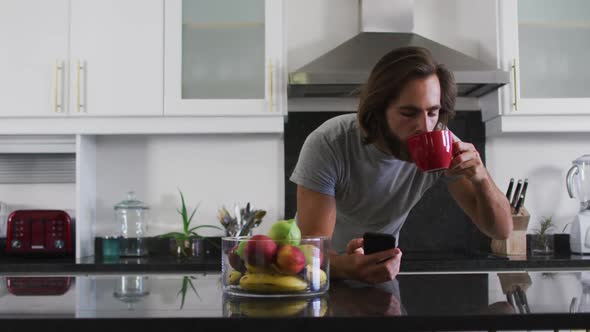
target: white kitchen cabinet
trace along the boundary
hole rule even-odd
[[[70,41],[71,45],[70,60],[70,115],[105,116],[161,116],[163,112],[163,56],[164,0],[72,0],[71,7]]]
[[[502,115],[541,115],[545,116],[556,115],[572,115],[572,124],[564,126],[578,131],[576,123],[588,122],[583,115],[590,115],[590,63],[587,55],[590,51],[590,2],[583,0],[558,1],[554,0],[499,0],[499,25],[500,55],[503,68],[512,70],[512,82],[502,90]],[[510,119],[505,119],[505,128]],[[546,128],[539,131],[554,131]]]
[[[68,16],[69,0],[1,0],[0,5],[0,44],[2,48],[0,55],[0,116],[22,117],[27,116],[57,116],[65,114],[65,76],[64,71],[68,56],[68,35],[69,27]]]
[[[163,116],[163,58],[164,0],[51,0],[1,0],[0,5],[0,40],[4,51],[0,53],[0,116],[17,117],[33,117],[63,115],[107,116]]]
[[[208,116],[230,118],[234,116],[255,116],[276,117],[278,122],[284,113],[286,98],[286,69],[283,42],[283,0],[166,0],[165,5],[165,101],[164,112],[166,116]]]

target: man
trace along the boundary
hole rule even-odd
[[[378,283],[393,280],[399,271],[402,253],[398,248],[367,255],[362,254],[362,234],[368,231],[398,234],[410,210],[436,181],[444,181],[454,199],[480,230],[491,238],[506,239],[513,228],[509,202],[492,180],[473,145],[456,139],[453,145],[454,157],[448,170],[428,173],[421,172],[411,160],[405,143],[409,136],[446,126],[454,114],[456,87],[453,75],[442,65],[435,62],[428,49],[413,47],[395,49],[384,56],[375,66],[362,90],[357,114],[347,114],[330,119],[309,135],[302,148],[297,165],[290,179],[297,184],[297,222],[304,236],[331,236],[333,250],[330,255],[331,277],[357,280],[370,283]]]

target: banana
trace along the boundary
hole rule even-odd
[[[321,317],[325,316],[328,310],[328,303],[325,297],[320,299],[316,298],[311,301],[308,305],[305,312],[304,316],[309,317]]]
[[[242,274],[238,271],[234,270],[229,273],[227,283],[230,285],[238,285],[239,283],[239,281],[242,276]]]
[[[256,274],[261,273],[266,274],[270,274],[277,273],[277,271],[275,265],[273,264],[270,266],[255,266],[248,263],[245,263],[246,268],[248,273]]]
[[[239,305],[239,310],[242,315],[249,317],[288,317],[295,316],[302,312],[308,305],[307,301],[299,299],[300,300],[288,299],[282,299],[279,301],[251,301],[241,302]]]
[[[308,264],[306,268],[305,280],[309,283],[311,289],[315,291],[319,290],[319,289],[324,287],[327,281],[327,276],[326,272],[321,269],[317,267],[314,268],[311,264]]]
[[[265,293],[296,292],[305,290],[308,286],[307,282],[296,276],[275,274],[263,273],[246,273],[240,280],[240,287],[245,290],[254,292]]]

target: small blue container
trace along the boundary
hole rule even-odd
[[[114,258],[119,257],[120,239],[120,237],[112,236],[107,236],[103,238],[102,243],[102,253],[103,257],[108,258]]]

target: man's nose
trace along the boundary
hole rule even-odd
[[[415,129],[415,133],[418,134],[423,133],[428,131],[428,116],[427,112],[423,112],[421,115],[416,118]]]

